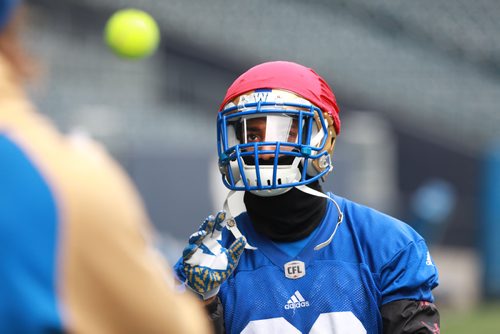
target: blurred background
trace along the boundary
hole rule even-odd
[[[323,188],[393,215],[410,224],[428,240],[434,260],[440,269],[441,285],[435,291],[437,303],[443,311],[442,328],[444,333],[500,333],[500,143],[500,3],[496,0],[455,1],[325,0],[260,0],[246,1],[212,0],[127,1],[120,0],[27,0],[31,25],[25,32],[26,47],[41,60],[43,75],[28,88],[40,110],[51,118],[64,132],[85,131],[103,143],[124,166],[140,190],[152,220],[162,236],[161,247],[172,262],[178,257],[188,237],[207,215],[221,209],[226,192],[221,184],[216,161],[216,114],[225,91],[235,78],[248,68],[264,61],[277,60],[294,61],[313,68],[327,80],[335,92],[341,108],[342,129],[334,156],[335,171]],[[102,34],[105,21],[115,11],[128,6],[149,11],[160,24],[162,39],[158,52],[150,58],[137,61],[119,59],[110,52],[103,42]],[[241,206],[236,198],[235,211]]]

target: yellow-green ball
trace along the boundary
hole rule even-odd
[[[149,56],[155,52],[160,42],[160,33],[159,28],[155,20],[147,13],[141,10],[129,8],[117,11],[107,21],[104,32],[104,36],[106,43],[116,55],[124,58],[133,59],[137,59]]]

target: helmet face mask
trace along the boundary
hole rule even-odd
[[[219,164],[225,186],[230,189],[250,191],[261,196],[272,196],[281,194],[296,186],[305,185],[325,177],[332,169],[330,157],[333,152],[335,133],[331,117],[305,99],[289,91],[274,89],[259,89],[242,94],[228,103],[219,114],[217,123]]]

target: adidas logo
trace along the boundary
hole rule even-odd
[[[430,252],[427,252],[426,263],[426,265],[431,266],[433,265],[432,258],[431,260]]]
[[[288,310],[290,309],[294,309],[298,308],[307,307],[309,306],[309,302],[305,300],[298,290],[294,292],[294,293],[290,298],[284,308]]]

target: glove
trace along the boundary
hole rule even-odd
[[[200,295],[206,300],[214,296],[218,293],[221,284],[230,276],[237,265],[246,245],[246,239],[241,237],[234,241],[227,249],[222,247],[221,242],[221,232],[225,225],[225,212],[220,210],[215,217],[211,215],[202,223],[198,231],[190,236],[188,246],[184,249],[181,261],[176,268],[177,276],[184,277],[188,287]]]

